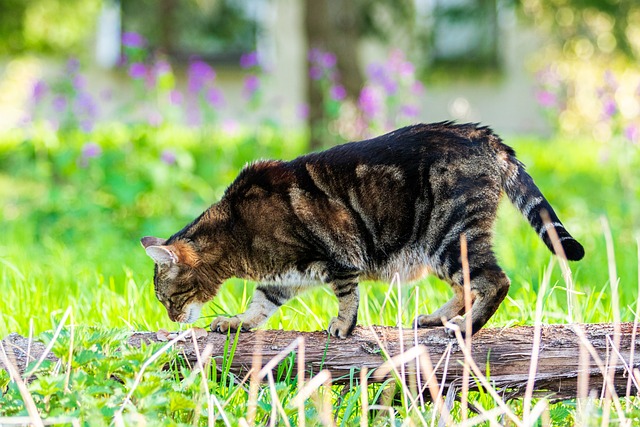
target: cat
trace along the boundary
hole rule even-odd
[[[418,316],[413,323],[419,327],[442,326],[444,321],[452,321],[447,332],[452,333],[456,326],[464,333],[475,333],[491,318],[507,294],[511,282],[498,265],[492,249],[492,230],[501,193],[505,193],[553,253],[554,249],[548,230],[553,226],[567,260],[581,260],[585,250],[567,231],[515,154],[490,128],[478,125],[442,122],[409,126],[372,139],[340,145],[318,153],[307,154],[290,161],[264,160],[246,166],[220,199],[191,223],[168,239],[144,237],[141,242],[147,253],[155,262],[154,291],[173,321],[191,323],[198,319],[202,306],[214,297],[225,280],[233,276],[259,282],[247,311],[229,318],[217,317],[211,324],[212,331],[248,330],[258,327],[281,305],[311,286],[327,284],[336,295],[339,304],[338,315],[329,321],[328,331],[332,336],[345,338],[353,331],[357,320],[359,279],[389,280],[398,272],[401,282],[410,282],[431,273],[453,286],[454,296],[432,314]],[[467,243],[472,305],[471,332],[465,329],[461,237],[463,232]],[[542,221],[543,211],[551,222]]]

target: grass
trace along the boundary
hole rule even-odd
[[[0,186],[2,239],[0,245],[0,337],[14,331],[26,335],[32,330],[47,341],[66,313],[72,313],[52,349],[63,360],[63,368],[43,364],[36,380],[27,386],[40,415],[100,424],[131,424],[143,419],[164,424],[203,424],[238,425],[249,416],[247,404],[255,404],[256,423],[298,424],[301,410],[308,425],[325,424],[330,413],[337,425],[356,425],[363,420],[362,403],[376,408],[386,387],[317,386],[302,407],[290,404],[299,392],[294,373],[252,391],[242,379],[210,369],[191,371],[178,364],[174,351],[153,346],[116,353],[128,330],[176,329],[152,293],[152,265],[137,241],[143,235],[169,236],[215,201],[245,162],[262,157],[291,158],[303,152],[302,138],[266,131],[251,135],[229,136],[178,129],[118,128],[99,129],[89,137],[103,148],[101,154],[82,165],[81,153],[88,136],[74,132],[63,136],[44,133],[6,135],[0,142]],[[496,255],[513,282],[509,295],[488,326],[546,323],[634,321],[638,283],[638,241],[640,237],[640,155],[637,147],[612,142],[608,146],[592,142],[517,138],[509,141],[572,234],[585,245],[585,260],[571,264],[573,283],[571,298],[558,267],[545,278],[552,257],[522,217],[506,200],[501,206],[495,236]],[[432,312],[451,296],[447,285],[431,278],[402,288],[399,294],[382,283],[364,283],[361,287],[360,324],[395,325],[399,316],[406,326],[417,313]],[[318,288],[285,305],[264,327],[307,330],[324,329],[337,310],[337,302],[328,289]],[[255,284],[230,279],[214,302],[208,305],[196,325],[204,327],[219,313],[237,313],[246,307]],[[412,409],[401,400],[365,420],[371,424],[431,424],[433,407],[429,404]],[[30,416],[16,384],[0,372],[0,416]],[[587,419],[573,401],[549,405],[534,424],[547,417],[552,425],[572,425]],[[468,395],[472,406],[490,410],[500,403],[485,391]],[[604,405],[594,400],[587,425],[599,425],[605,417]],[[451,413],[456,423],[474,415],[456,402]],[[522,399],[506,403],[521,420],[525,411]],[[166,149],[174,150],[176,164],[162,163],[160,155]],[[621,401],[629,414],[639,413],[634,399]],[[607,251],[605,222],[611,230],[613,257]],[[610,267],[616,267],[617,293],[612,292]],[[158,358],[140,371],[154,354]]]

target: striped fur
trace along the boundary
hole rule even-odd
[[[290,161],[260,161],[246,167],[229,187],[221,200],[168,240],[146,237],[141,242],[156,263],[155,286],[156,294],[174,321],[192,321],[202,305],[214,297],[223,281],[233,276],[260,282],[248,311],[231,318],[217,318],[212,323],[212,329],[221,331],[256,328],[281,305],[310,286],[327,283],[339,300],[338,316],[329,322],[329,333],[342,338],[351,333],[357,321],[359,279],[389,280],[397,273],[403,281],[417,280],[430,272],[450,283],[454,291],[453,298],[433,314],[419,316],[415,322],[420,326],[437,326],[450,319],[465,331],[460,317],[464,312],[462,287],[461,236],[465,236],[468,248],[473,301],[472,332],[477,331],[489,320],[507,294],[510,281],[497,264],[492,248],[492,230],[501,193],[505,192],[550,249],[554,251],[549,232],[550,226],[556,230],[565,257],[576,261],[584,255],[583,247],[570,236],[513,151],[488,128],[472,124],[458,125],[446,122],[410,126],[373,139],[341,145],[323,152],[306,155]],[[549,222],[543,220],[545,211]]]

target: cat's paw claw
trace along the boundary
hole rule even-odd
[[[332,336],[343,339],[347,337],[351,332],[354,326],[346,321],[338,317],[333,317],[330,321],[328,329],[328,333]]]
[[[462,336],[465,337],[466,331],[466,319],[462,316],[458,315],[458,316],[448,320],[445,326],[445,331],[449,337],[453,338],[456,337],[456,331],[459,330]]]
[[[216,332],[222,333],[226,333],[229,331],[235,332],[239,329],[246,330],[240,318],[236,316],[232,317],[218,317],[213,320],[211,324],[211,331]]]

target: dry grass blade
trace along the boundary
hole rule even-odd
[[[600,218],[601,220],[605,237],[607,252],[607,257],[609,273],[609,280],[611,288],[611,297],[613,305],[612,309],[614,324],[614,332],[613,347],[615,351],[612,352],[611,359],[608,364],[615,367],[617,361],[621,339],[620,320],[620,314],[618,288],[618,280],[612,234],[608,222],[604,216]],[[602,422],[603,427],[609,425],[610,409],[612,393],[608,386],[605,390],[605,397]],[[612,385],[615,374],[615,368],[611,368],[607,374]]]
[[[463,273],[463,284],[465,311],[465,337],[464,344],[468,351],[464,353],[465,359],[463,369],[461,399],[461,413],[463,422],[467,420],[468,416],[469,372],[469,366],[466,359],[471,357],[471,353],[472,319],[472,303],[470,271],[468,258],[467,243],[466,237],[463,232],[460,237],[461,261]]]
[[[504,412],[501,408],[497,407],[487,411],[482,410],[481,408],[477,408],[481,412],[479,415],[466,420],[458,424],[457,427],[471,427],[480,424],[488,422],[493,426],[496,425],[501,425],[495,421],[497,418],[504,414]]]
[[[299,337],[298,360],[298,393],[303,389],[305,380],[305,342],[303,337]],[[305,427],[306,420],[304,408],[304,404],[298,406],[298,425],[301,427]]]
[[[191,332],[190,330],[186,330],[181,333],[175,338],[166,344],[159,350],[150,357],[142,366],[135,378],[134,383],[129,392],[123,401],[118,411],[114,414],[114,418],[123,414],[124,408],[130,401],[131,397],[142,380],[144,373],[149,366],[153,363],[163,354],[177,342],[184,339],[187,334]]]
[[[44,425],[42,418],[41,418],[34,401],[25,384],[6,352],[2,341],[0,341],[0,361],[6,368],[9,373],[11,380],[15,382],[21,395],[29,416],[29,424],[36,426],[36,427]]]
[[[608,374],[608,370],[604,365],[596,350],[587,338],[579,325],[574,325],[571,327],[586,348],[600,370],[607,388],[613,401],[621,421],[621,422],[626,423],[626,418],[624,412],[621,407],[613,382],[613,380]]]
[[[368,403],[368,388],[367,377],[368,369],[365,367],[363,367],[360,372],[360,390],[361,406],[361,410],[360,427],[368,427],[368,410],[369,412]]]
[[[331,379],[331,375],[329,371],[325,369],[321,371],[315,376],[306,383],[305,385],[291,401],[291,405],[297,407],[300,405],[304,405],[304,402],[323,384],[327,381]]]
[[[391,357],[388,351],[383,344],[377,334],[375,330],[370,326],[369,328],[375,340],[385,359],[389,360]],[[406,381],[399,381],[404,393],[405,397],[411,402],[411,406],[417,407],[417,403],[415,399],[409,391],[407,386]],[[391,363],[392,370],[397,379],[402,378],[397,368],[398,367]],[[426,421],[420,411],[416,411],[416,415],[420,420],[423,425],[427,425]],[[402,339],[402,335],[400,335],[399,339]]]
[[[517,427],[523,426],[521,420],[517,417],[492,386],[483,374],[474,361],[470,356],[466,357],[469,352],[465,345],[465,341],[460,332],[459,328],[455,327],[454,329],[457,340],[461,350],[465,356],[465,363],[468,363],[470,367],[477,379],[486,390],[492,397],[498,405]]]
[[[23,378],[28,378],[35,372],[36,372],[48,355],[53,347],[67,319],[71,313],[71,307],[68,307],[63,316],[51,340],[45,349],[38,361],[30,371],[23,373]]]
[[[299,337],[290,343],[287,347],[282,350],[269,361],[259,372],[258,376],[260,380],[264,378],[286,357],[297,348],[298,348],[303,341],[304,340]]]
[[[530,414],[532,398],[534,389],[538,360],[540,349],[542,325],[542,313],[547,286],[550,281],[551,272],[553,268],[553,258],[552,258],[542,280],[538,293],[536,301],[536,307],[534,323],[534,338],[531,351],[531,361],[525,393],[523,404],[523,419],[527,420]]]
[[[637,283],[638,285],[636,303],[636,310],[634,316],[634,320],[631,341],[629,360],[632,361],[634,360],[635,345],[636,341],[638,322],[638,316],[640,313],[640,237],[636,239],[637,249],[637,258],[638,274]],[[625,396],[628,400],[630,398],[631,390],[632,378],[634,378],[633,373],[631,373],[628,378],[626,392]],[[631,410],[631,405],[627,406],[627,411]],[[636,388],[640,390],[640,389],[636,382]]]
[[[287,427],[291,427],[288,418],[277,393],[274,380],[272,371],[270,369],[267,374],[268,381],[269,387],[272,397],[273,406],[274,410],[271,418],[271,422],[275,425],[277,419],[276,415],[279,413],[284,423]]]

